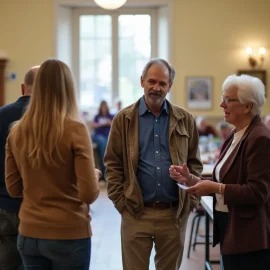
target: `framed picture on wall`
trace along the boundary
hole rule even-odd
[[[187,108],[189,109],[198,110],[211,109],[212,107],[212,77],[208,76],[187,76],[186,78],[186,82],[187,104]]]
[[[265,97],[267,97],[266,83],[266,79],[267,73],[266,75],[266,70],[240,70],[236,73],[239,75],[245,74],[248,75],[253,76],[258,78],[262,81],[265,86]]]

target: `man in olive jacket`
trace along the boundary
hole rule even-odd
[[[199,137],[193,117],[186,110],[170,103],[165,97],[172,87],[175,74],[174,68],[163,59],[153,59],[146,64],[141,77],[141,85],[144,89],[144,95],[134,104],[120,111],[115,117],[112,124],[104,160],[106,168],[106,179],[108,183],[108,195],[121,215],[122,219],[121,228],[123,270],[148,270],[151,251],[154,243],[156,252],[155,258],[156,270],[170,270],[179,269],[181,264],[183,251],[186,226],[187,220],[191,210],[198,205],[198,198],[188,195],[184,190],[179,188],[176,182],[170,178],[169,169],[170,165],[181,165],[185,162],[193,175],[201,175],[202,166],[199,155]]]

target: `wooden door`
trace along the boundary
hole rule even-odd
[[[0,59],[0,107],[5,105],[5,69],[7,60],[5,59]]]

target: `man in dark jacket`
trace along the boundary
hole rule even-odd
[[[6,190],[5,181],[5,145],[11,123],[20,119],[24,112],[29,101],[32,90],[34,79],[39,67],[35,66],[28,71],[25,76],[24,81],[21,85],[22,96],[15,102],[0,108],[0,270],[4,269],[7,270],[23,269],[21,259],[16,244],[17,240],[19,220],[18,215],[20,205],[22,200],[17,198],[11,198]]]

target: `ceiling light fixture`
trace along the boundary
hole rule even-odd
[[[125,4],[127,0],[94,0],[97,5],[105,9],[113,10],[119,8]]]

